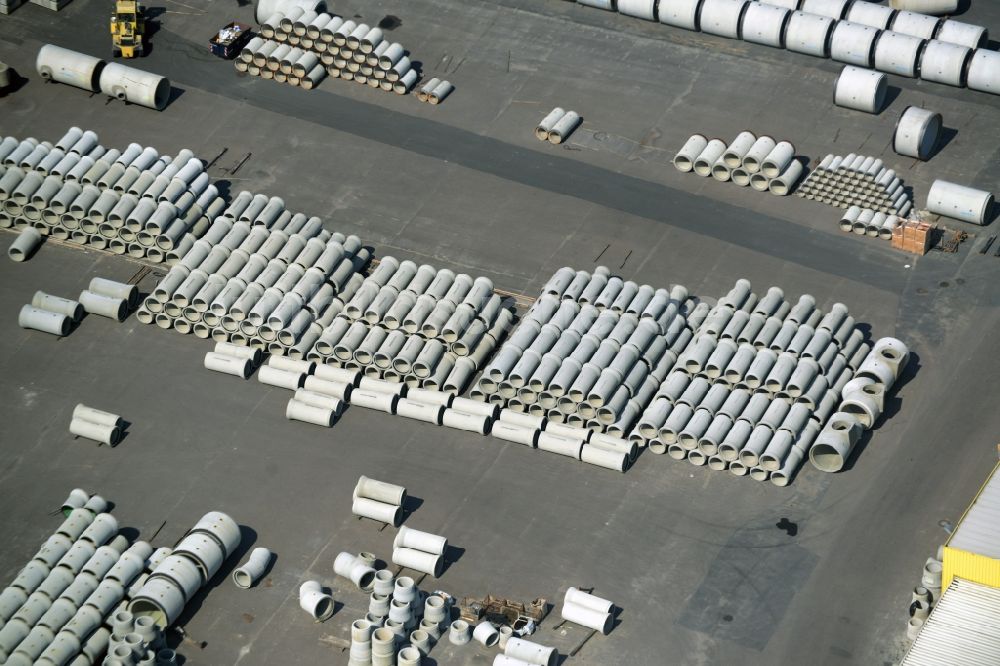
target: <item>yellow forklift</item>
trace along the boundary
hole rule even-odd
[[[143,41],[145,30],[145,23],[142,6],[135,0],[115,0],[115,7],[111,17],[110,27],[113,43],[113,57],[131,58],[141,56],[144,50]]]

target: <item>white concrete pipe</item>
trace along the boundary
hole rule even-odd
[[[768,179],[777,178],[787,169],[794,159],[795,152],[795,148],[790,142],[784,141],[779,141],[761,163],[761,168],[760,173]]]
[[[38,230],[32,227],[25,227],[8,249],[8,255],[11,260],[17,262],[22,262],[30,258],[41,244],[42,236]]]
[[[785,46],[787,50],[823,58],[829,57],[829,53],[831,34],[837,22],[828,16],[822,16],[802,11],[793,11],[785,31]]]
[[[548,141],[553,144],[557,145],[563,143],[581,123],[582,119],[580,115],[574,111],[568,111],[565,115],[560,118],[553,126],[548,135]]]
[[[376,480],[365,476],[361,476],[358,481],[354,490],[355,496],[374,500],[385,503],[393,504],[398,506],[405,502],[407,492],[405,487],[389,483]]]
[[[889,0],[890,7],[901,10],[905,10],[927,14],[950,14],[956,12],[959,6],[959,0]]]
[[[449,641],[454,645],[464,645],[468,643],[471,636],[471,632],[469,624],[462,620],[455,620],[449,626]]]
[[[615,4],[618,12],[625,15],[652,21],[655,20],[655,15],[657,0],[617,0]]]
[[[104,60],[49,44],[41,46],[36,59],[36,70],[43,79],[62,83],[95,92],[99,90],[99,78],[105,65]]]
[[[512,636],[507,638],[506,643],[503,647],[505,656],[530,664],[542,666],[554,666],[558,658],[558,653],[555,649],[517,637]]]
[[[357,497],[353,500],[352,507],[353,514],[396,526],[398,525],[402,515],[402,508],[398,505],[390,504],[362,497]]]
[[[21,328],[36,330],[59,336],[66,336],[70,331],[72,324],[72,319],[64,314],[34,307],[30,305],[24,305],[19,312],[18,323]]]
[[[920,56],[926,42],[923,39],[887,30],[881,33],[876,43],[874,55],[874,68],[880,71],[912,78],[917,76]]]
[[[849,65],[843,69],[835,85],[834,103],[839,106],[874,114],[879,113],[884,105],[887,91],[887,76],[882,73]]]
[[[939,141],[943,123],[941,114],[914,106],[908,106],[904,110],[896,124],[893,140],[893,150],[898,154],[924,160],[928,160],[933,153]]]
[[[548,141],[549,134],[555,125],[567,112],[560,107],[556,107],[539,122],[534,131],[536,138],[542,141]],[[437,79],[433,79],[418,93],[418,97],[423,96],[422,101],[426,101],[427,94],[431,92],[428,88],[433,88],[432,84],[436,82],[441,82]]]
[[[727,147],[725,143],[719,139],[711,139],[706,145],[699,155],[695,158],[693,169],[696,174],[703,177],[709,177],[712,173],[712,167],[721,158]]]
[[[116,426],[111,426],[92,422],[77,418],[72,418],[69,430],[75,436],[93,440],[114,447],[120,439],[121,433],[120,429]]]
[[[252,371],[252,362],[247,358],[241,358],[227,354],[212,352],[208,352],[205,357],[204,362],[204,368],[211,370],[240,377],[247,380]]]
[[[352,581],[358,588],[363,590],[371,588],[375,579],[376,572],[374,568],[360,558],[348,552],[341,552],[336,556],[333,566],[335,573]]]
[[[392,559],[393,563],[403,567],[409,568],[439,578],[443,570],[443,556],[411,548],[404,548],[394,548],[392,554]]]
[[[988,40],[988,33],[985,27],[948,19],[941,23],[934,39],[960,45],[973,49],[985,47]]]
[[[561,611],[561,615],[562,619],[597,631],[604,635],[609,633],[613,623],[613,618],[611,612],[603,612],[596,610],[571,602],[564,602]]]
[[[929,212],[957,219],[974,224],[985,225],[990,218],[992,209],[994,205],[994,197],[992,193],[938,179],[934,181],[928,193],[926,207]]]
[[[744,14],[751,3],[746,0],[703,0],[699,12],[699,28],[703,32],[733,39],[740,39],[740,26]]]
[[[101,92],[121,100],[162,111],[169,101],[171,90],[170,81],[164,77],[115,63],[109,63],[103,69],[100,75],[99,83]]]
[[[105,296],[86,290],[81,292],[78,300],[88,314],[94,314],[114,319],[118,321],[123,321],[128,312],[128,303],[126,299]]]
[[[853,449],[861,435],[862,426],[853,415],[839,412],[832,416],[823,430],[817,437],[813,445],[809,450],[809,459],[817,469],[827,472],[836,472],[841,470],[848,460]]]
[[[488,434],[492,423],[491,417],[480,414],[472,414],[457,410],[453,408],[447,408],[442,415],[442,425],[453,428],[473,432],[484,435]]]
[[[271,551],[266,548],[258,547],[252,551],[248,560],[245,564],[233,571],[233,580],[237,587],[244,589],[249,589],[265,572],[271,560],[272,556]]]
[[[845,17],[846,20],[853,23],[867,25],[880,30],[887,30],[896,12],[891,8],[876,4],[872,2],[857,1],[852,3]]]
[[[898,11],[893,21],[891,27],[893,31],[917,37],[926,40],[932,39],[937,31],[940,19],[930,16],[926,14],[912,11]],[[900,9],[898,6],[893,8]]]
[[[776,48],[783,48],[785,31],[792,13],[788,8],[780,7],[758,2],[749,2],[742,19],[741,30],[741,36],[744,41],[770,46]]]
[[[660,3],[658,10],[658,20],[662,23],[690,30],[698,30],[698,16],[700,7],[702,0],[674,0],[670,2]]]
[[[967,86],[971,89],[1000,95],[1000,52],[979,48],[974,53],[969,63],[967,75]]]
[[[744,158],[752,147],[756,144],[757,137],[748,131],[742,131],[737,136],[728,146],[724,152],[721,158],[725,165],[731,169],[741,166]]]
[[[781,175],[769,181],[768,186],[768,190],[773,194],[779,196],[786,196],[794,190],[796,184],[801,177],[804,169],[801,161],[792,161]]]
[[[258,370],[258,381],[261,383],[291,390],[295,390],[302,387],[306,373],[299,371],[282,369],[265,365]]]
[[[499,640],[499,633],[494,625],[488,621],[482,621],[477,625],[473,631],[473,639],[487,647],[491,647],[497,644]]]
[[[932,39],[925,44],[920,60],[920,75],[921,79],[958,87],[964,87],[966,79],[966,69],[972,56],[972,48]]]
[[[861,67],[871,67],[873,61],[876,41],[880,35],[880,30],[871,26],[853,23],[846,21],[839,21],[833,31],[830,44],[830,56],[833,60]]]
[[[137,285],[132,285],[113,281],[105,278],[96,277],[91,279],[88,288],[89,291],[104,296],[127,300],[131,307],[138,305],[138,298],[139,294]]]

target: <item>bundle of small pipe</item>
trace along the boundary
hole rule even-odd
[[[309,89],[320,83],[325,76],[347,80],[403,95],[411,91],[420,76],[401,43],[387,41],[381,28],[302,7],[291,7],[274,13],[261,23],[260,36],[251,40],[241,52],[234,67],[239,71]],[[443,99],[453,88],[449,82],[439,82],[437,100]]]
[[[393,542],[392,562],[402,567],[406,567],[437,578],[441,576],[444,560],[444,556],[448,546],[448,541],[445,537],[403,526],[399,530]]]
[[[730,181],[740,186],[749,186],[758,191],[767,191],[779,196],[786,196],[793,191],[804,170],[802,161],[795,158],[795,148],[789,141],[777,141],[766,135],[758,137],[748,131],[743,131],[728,145],[720,139],[709,139],[699,134],[692,135],[685,143],[673,160],[674,167],[683,172],[692,172],[703,177],[711,176],[721,182]]]
[[[0,595],[0,660],[10,664],[98,664],[106,653],[111,657],[120,644],[129,645],[130,655],[139,653],[151,663],[150,651],[160,648],[156,659],[172,658],[173,652],[160,647],[156,622],[117,616],[125,604],[135,597],[147,578],[147,574],[169,549],[154,550],[147,542],[138,541],[130,545],[126,537],[118,534],[118,522],[107,510],[108,504],[102,497],[75,488],[63,503],[64,521]]]
[[[567,111],[557,106],[539,122],[534,131],[535,137],[541,141],[547,141],[553,144],[562,144],[582,122],[581,116],[576,111]]]
[[[887,168],[882,159],[852,153],[845,156],[828,154],[810,174],[797,192],[798,196],[846,209],[854,206],[905,219],[912,209],[912,203],[895,169]]]
[[[359,479],[353,492],[352,513],[357,516],[367,518],[398,527],[402,514],[402,505],[406,498],[406,491],[405,487],[369,478],[362,475]]]
[[[1000,52],[988,48],[988,35],[985,27],[911,11],[903,11],[860,0],[619,0],[576,0],[581,4],[619,12],[623,14],[681,28],[772,47],[891,73],[1000,95]]]
[[[205,235],[195,243],[167,273],[136,313],[139,321],[184,333],[300,359],[304,358],[344,306],[344,300],[350,298],[363,281],[360,273],[372,256],[357,237],[325,231],[321,219],[287,211],[281,198],[243,192],[214,220]]]
[[[19,314],[18,323],[22,328],[37,330],[59,336],[67,336],[73,325],[81,320],[84,315],[84,308],[79,302],[37,291],[30,304],[23,306]]]
[[[154,148],[132,143],[123,151],[102,147],[95,132],[73,127],[55,144],[30,138],[20,141],[14,137],[5,137],[0,143],[0,227],[32,228],[42,235],[155,262],[160,262],[181,256],[208,227],[210,221],[223,211],[225,203],[205,172],[203,163],[189,150],[183,149],[174,157],[160,156]]]
[[[835,413],[819,434],[809,452],[810,460],[818,470],[834,472],[841,470],[864,431],[872,429],[884,411],[886,397],[906,367],[910,355],[907,347],[896,338],[882,338],[876,341],[851,380],[844,385],[840,392],[842,399]]]
[[[116,445],[121,436],[123,421],[121,417],[111,413],[86,406],[80,403],[74,409],[69,431],[75,436],[87,438],[111,446]]]
[[[561,613],[563,619],[599,632],[605,635],[609,633],[613,623],[613,602],[582,591],[574,587],[569,587],[565,595]]]
[[[445,626],[449,624],[451,612],[451,597],[444,593],[428,594],[418,589],[414,580],[408,576],[394,577],[389,569],[380,569],[375,574],[368,606],[369,611],[365,617],[354,621],[351,626],[350,666],[395,666],[399,664],[418,665],[442,637]],[[469,642],[466,635],[464,643]]]

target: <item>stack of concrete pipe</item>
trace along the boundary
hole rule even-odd
[[[641,0],[578,0],[579,4],[597,7],[672,26],[745,41],[890,73],[996,94],[1000,94],[1000,52],[987,49],[988,35],[985,27],[909,11],[901,11],[863,0]]]
[[[582,122],[581,116],[575,111],[567,111],[557,106],[539,122],[534,131],[535,137],[541,141],[546,141],[557,145],[564,142]]]
[[[393,542],[392,563],[438,578],[442,574],[445,554],[448,546],[448,541],[445,537],[401,526]]]
[[[211,220],[223,211],[225,203],[209,180],[203,164],[186,148],[173,157],[160,156],[154,148],[132,143],[124,151],[102,147],[95,132],[73,127],[54,144],[30,138],[5,137],[0,142],[0,227],[33,228],[38,234],[155,262],[164,262],[182,256],[207,229]]]
[[[160,649],[156,624],[120,615],[147,578],[147,573],[164,554],[141,540],[130,546],[126,538],[118,534],[118,523],[111,514],[105,512],[108,503],[96,494],[88,498],[86,492],[74,490],[67,501],[69,509],[64,521],[8,586],[0,592],[0,660],[10,664],[32,663],[46,665],[98,663],[104,654],[113,652],[121,643],[128,643],[149,660],[148,650]],[[166,649],[155,658],[167,658]]]
[[[614,604],[610,601],[582,591],[574,587],[569,587],[566,592],[561,610],[561,616],[564,620],[572,622],[607,635],[613,626],[613,618]]]
[[[278,8],[261,22],[260,35],[251,40],[237,58],[235,65],[237,71],[310,89],[317,85],[327,76],[354,82],[401,95],[409,93],[417,82],[420,73],[414,67],[408,53],[401,44],[386,39],[383,29],[303,6],[286,6]],[[433,99],[423,100],[437,103],[449,94],[454,87],[446,81],[439,81],[432,91]]]
[[[204,515],[170,552],[157,564],[127,604],[127,609],[137,621],[144,617],[152,618],[155,625],[163,630],[174,623],[187,603],[213,578],[227,559],[238,550],[242,538],[239,525],[227,514],[216,510]]]
[[[107,63],[101,59],[50,44],[41,47],[36,59],[36,71],[46,81],[59,82],[93,92],[100,92],[125,102],[163,111],[170,99],[171,87],[169,80],[164,77],[117,63]]]
[[[450,620],[450,596],[438,593],[428,594],[418,589],[413,579],[406,576],[395,578],[387,568],[377,572],[369,602],[369,611],[366,616],[353,622],[351,628],[350,666],[388,666],[420,664],[422,659],[442,637],[443,628]]]
[[[403,514],[402,506],[406,498],[406,491],[405,487],[361,476],[353,492],[352,514],[391,525],[398,526]]]
[[[879,158],[851,153],[846,156],[827,154],[817,167],[811,172],[797,192],[798,196],[846,209],[855,206],[906,219],[912,209],[912,203],[900,177]]]
[[[120,416],[81,404],[77,405],[74,409],[69,430],[74,436],[87,438],[111,446],[115,446],[121,438],[124,422]]]
[[[844,385],[841,391],[842,399],[834,415],[820,433],[809,453],[810,459],[814,466],[823,471],[836,472],[843,468],[856,444],[864,432],[872,429],[883,414],[887,394],[899,379],[909,360],[910,354],[906,345],[897,339],[886,337],[876,341],[851,380]]]
[[[31,303],[23,306],[19,314],[18,323],[22,328],[36,330],[60,336],[68,335],[73,325],[80,322],[84,315],[84,308],[79,302],[37,291],[34,296]]]
[[[96,277],[92,279],[87,290],[82,291],[78,300],[80,304],[87,313],[107,317],[121,322],[133,307],[138,306],[138,289],[136,285],[122,283],[103,278]]]
[[[749,131],[743,131],[728,145],[720,139],[708,139],[700,134],[692,135],[684,144],[673,160],[674,167],[683,173],[692,172],[703,177],[711,176],[721,182],[729,181],[744,187],[749,186],[760,192],[767,191],[778,196],[786,196],[794,190],[804,171],[803,162],[795,157],[795,148],[789,141],[777,141],[766,135],[758,137]]]
[[[246,346],[241,346],[225,341],[217,341],[213,351],[206,353],[204,364],[205,368],[211,370],[240,377],[246,381],[260,363],[263,356],[262,350]]]

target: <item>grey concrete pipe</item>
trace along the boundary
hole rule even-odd
[[[55,81],[95,92],[99,90],[99,78],[105,65],[104,60],[49,44],[41,46],[36,59],[36,70],[43,79]]]

